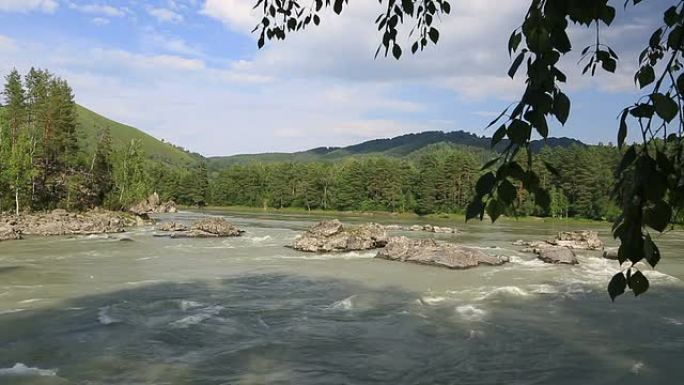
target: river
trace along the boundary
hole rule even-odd
[[[125,235],[130,241],[118,240],[123,235],[34,238],[0,244],[0,384],[555,384],[678,384],[684,377],[684,233],[674,232],[659,238],[663,259],[657,271],[646,271],[652,286],[644,296],[623,295],[612,304],[605,290],[609,277],[618,270],[617,262],[604,260],[595,252],[581,252],[578,266],[547,265],[510,245],[515,239],[540,240],[571,227],[531,221],[488,223],[432,223],[460,227],[465,233],[437,238],[483,248],[487,252],[511,257],[511,263],[498,267],[483,267],[460,271],[373,259],[374,251],[323,255],[301,253],[284,247],[316,219],[305,216],[252,215],[213,212],[224,215],[247,232],[242,237],[222,239],[173,239],[153,237],[153,228],[141,228]],[[182,213],[166,217],[188,222],[204,214]],[[599,227],[603,240],[612,245],[607,225]],[[359,222],[364,218],[349,218],[344,221]]]

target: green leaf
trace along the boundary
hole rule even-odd
[[[558,92],[555,96],[554,100],[553,111],[554,115],[563,126],[566,123],[569,116],[570,109],[571,103],[569,98],[562,92]]]
[[[639,70],[637,74],[636,79],[638,82],[640,88],[644,88],[655,80],[655,73],[652,66],[646,65]]]
[[[343,7],[343,2],[346,0],[335,0],[334,3],[333,9],[335,13],[339,15],[342,11]]]
[[[680,74],[677,79],[676,81],[677,89],[679,92],[679,94],[684,94],[684,74]]]
[[[402,50],[400,46],[399,45],[395,43],[393,46],[392,51],[392,53],[395,59],[399,60],[402,54]]]
[[[619,272],[612,277],[608,285],[608,292],[611,299],[614,303],[615,298],[620,295],[624,293],[627,285],[626,279],[623,273]]]
[[[402,7],[405,13],[410,14],[408,15],[413,15],[414,7],[413,0],[402,0]]]
[[[503,123],[497,130],[494,134],[491,141],[491,148],[494,148],[505,136],[507,132],[505,123],[504,125]]]
[[[489,161],[482,166],[481,171],[487,170],[488,169],[493,165],[498,162],[501,158],[501,156],[499,156]]]
[[[508,72],[508,76],[512,78],[514,78],[514,76],[522,62],[525,56],[526,51],[523,51],[515,58]]]
[[[478,217],[482,220],[484,213],[484,206],[481,200],[482,199],[479,195],[466,207],[466,221]]]
[[[630,275],[629,285],[633,292],[635,296],[642,294],[648,290],[649,286],[649,281],[641,272],[637,270],[637,271]]]
[[[599,17],[606,25],[610,25],[614,19],[615,17],[615,8],[611,6],[606,5],[601,8],[599,12],[600,13]]]
[[[660,259],[660,253],[659,249],[652,239],[650,234],[646,234],[645,238],[644,247],[644,254],[647,261],[652,267],[656,266]]]
[[[509,56],[513,54],[512,53],[516,51],[522,39],[522,33],[521,33],[514,31],[510,36],[508,44]]]
[[[628,115],[629,111],[629,110],[625,109],[622,113],[621,115],[619,128],[618,135],[618,149],[622,149],[625,140],[627,135],[627,128],[626,119]]]
[[[611,73],[614,73],[616,69],[617,63],[615,59],[609,58],[602,61],[602,68],[607,71]]]
[[[488,172],[479,178],[476,184],[476,191],[477,195],[482,196],[491,193],[492,189],[493,189],[496,182],[496,178],[493,172]]]
[[[620,163],[617,168],[616,171],[617,175],[620,175],[626,169],[635,162],[636,156],[636,150],[634,144],[627,149],[627,150],[623,156]]]
[[[682,38],[684,33],[684,29],[680,25],[676,25],[672,30],[668,36],[668,40],[667,43],[668,47],[675,50],[680,48],[682,44]]]
[[[428,35],[431,41],[436,44],[438,42],[439,38],[439,32],[436,28],[432,27],[431,27],[428,33]]]
[[[679,110],[679,106],[672,98],[661,93],[655,93],[650,95],[653,102],[656,114],[665,121],[669,123],[677,114]]]
[[[653,106],[649,104],[642,103],[640,104],[630,110],[630,114],[637,118],[650,118],[653,116],[654,112],[654,108]]]
[[[510,205],[514,201],[517,196],[517,190],[511,182],[506,179],[504,179],[499,185],[497,189],[497,195],[499,199],[506,205]]]
[[[518,119],[514,119],[510,124],[508,128],[507,135],[514,143],[519,145],[523,145],[527,139],[529,139],[531,133],[531,129],[528,123]]]
[[[670,222],[672,213],[672,209],[668,203],[662,200],[660,200],[644,208],[644,215],[643,219],[644,223],[658,232],[662,232],[666,229]]]
[[[487,213],[490,217],[493,224],[503,213],[504,206],[496,199],[490,199],[490,200],[487,205]]]
[[[670,27],[677,23],[678,17],[677,8],[676,6],[672,6],[666,10],[664,14],[664,21],[667,26]]]

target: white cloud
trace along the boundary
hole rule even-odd
[[[0,35],[0,51],[13,51],[17,49],[15,42],[12,38],[2,35]]]
[[[126,14],[123,9],[117,8],[109,5],[97,4],[83,4],[81,5],[73,3],[69,3],[69,8],[83,13],[90,14],[94,14],[106,16],[111,17],[122,17]]]
[[[144,42],[154,47],[159,48],[165,51],[183,55],[197,56],[201,56],[202,54],[200,50],[189,45],[184,39],[172,37],[167,37],[152,30],[142,38]]]
[[[247,0],[206,0],[200,12],[202,14],[221,21],[232,29],[239,32],[248,33],[253,29],[259,19],[257,17],[257,13],[253,10],[254,2]]]
[[[104,26],[110,24],[110,20],[106,18],[98,17],[94,17],[96,18],[91,19],[91,23],[92,23],[98,26]]]
[[[47,13],[52,13],[57,9],[59,5],[56,0],[0,0],[0,11],[13,12],[18,12],[39,11]]]
[[[98,48],[90,51],[90,59],[95,62],[100,62],[101,65],[119,68],[147,69],[156,70],[168,69],[169,70],[196,71],[204,69],[205,65],[203,61],[198,59],[191,59],[174,55],[149,55],[132,53],[127,51],[114,49],[102,49]]]
[[[155,8],[151,7],[147,9],[149,14],[155,18],[160,22],[180,23],[184,19],[182,15],[177,13],[170,9],[164,8]]]

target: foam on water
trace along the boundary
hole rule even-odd
[[[463,319],[474,322],[480,321],[487,315],[486,311],[471,304],[457,306],[455,310],[459,315]]]
[[[104,307],[99,308],[98,317],[98,321],[103,325],[108,325],[122,322],[110,316],[109,312],[110,306],[106,306]]]
[[[269,257],[264,257],[254,258],[257,260],[275,260],[282,259],[305,260],[340,260],[363,259],[370,259],[374,258],[377,253],[375,252],[344,252],[342,253],[312,254],[284,255],[280,255]]]
[[[635,363],[634,364],[630,369],[630,372],[636,375],[637,375],[645,368],[645,364],[643,362],[639,361]]]
[[[184,329],[194,325],[198,324],[215,316],[219,314],[224,308],[224,307],[216,305],[218,306],[210,306],[203,308],[199,309],[196,313],[182,318],[169,324],[173,328]]]
[[[353,300],[356,295],[353,295],[348,297],[341,300],[335,302],[328,307],[328,309],[333,310],[349,310],[353,309],[354,305]]]
[[[516,286],[503,286],[501,287],[492,288],[488,289],[483,289],[484,293],[480,296],[474,299],[477,300],[484,300],[496,296],[504,296],[525,297],[531,295],[526,291]]]
[[[191,309],[203,306],[203,304],[195,301],[187,300],[181,300],[179,304],[180,309],[185,312]]]
[[[22,363],[17,363],[10,368],[0,368],[0,376],[48,376],[52,377],[57,375],[57,370],[49,369],[42,369],[35,367],[30,367]]]
[[[442,296],[425,296],[423,297],[422,297],[417,300],[419,304],[435,305],[443,302],[448,300],[449,298]]]

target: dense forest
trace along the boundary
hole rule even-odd
[[[340,162],[303,162],[238,164],[225,168],[212,178],[210,200],[212,204],[278,208],[295,207],[314,209],[407,212],[422,214],[463,212],[473,195],[483,162],[494,157],[495,153],[483,153],[480,149],[443,145],[434,145],[409,158],[377,157],[348,158]],[[610,187],[613,182],[613,170],[619,159],[619,151],[613,146],[573,146],[566,148],[542,149],[534,166],[541,177],[540,184],[550,190],[551,205],[549,212],[540,212],[520,186],[513,186],[516,190],[516,212],[508,214],[563,217],[612,218],[617,214],[617,208],[610,199]],[[542,162],[550,164],[559,174],[554,176]]]
[[[145,156],[140,140],[133,139],[123,145],[114,147],[109,127],[99,127],[95,148],[87,148],[80,137],[77,116],[77,107],[72,89],[66,81],[45,70],[31,69],[23,78],[16,69],[6,76],[3,92],[3,105],[0,115],[0,211],[13,211],[17,214],[23,211],[39,211],[60,208],[79,210],[96,207],[106,207],[112,209],[121,209],[143,198],[156,189],[162,179],[166,189],[182,203],[195,204],[204,202],[205,198],[198,198],[196,192],[206,183],[206,166],[203,182],[198,183],[195,176],[201,174],[202,165],[198,166],[199,171],[179,169],[151,160]],[[192,192],[183,186],[192,186]]]
[[[234,163],[210,171],[205,160],[198,155],[196,163],[188,167],[174,166],[146,155],[140,140],[135,139],[114,145],[109,126],[97,127],[95,146],[84,144],[79,131],[74,93],[66,81],[44,70],[32,69],[23,77],[15,70],[5,77],[0,125],[0,211],[39,211],[60,208],[79,210],[95,207],[122,209],[156,191],[164,199],[170,199],[184,205],[237,205],[264,208],[280,208],[295,207],[303,209],[408,212],[420,214],[463,212],[475,192],[482,165],[497,156],[496,152],[476,146],[435,143],[404,156],[376,155],[348,156],[337,160],[283,161]],[[609,196],[620,153],[615,146],[573,145],[542,148],[534,159],[541,186],[548,188],[551,204],[548,211],[540,211],[520,186],[511,184],[509,196],[514,196],[514,211],[507,214],[612,219],[619,212]]]

